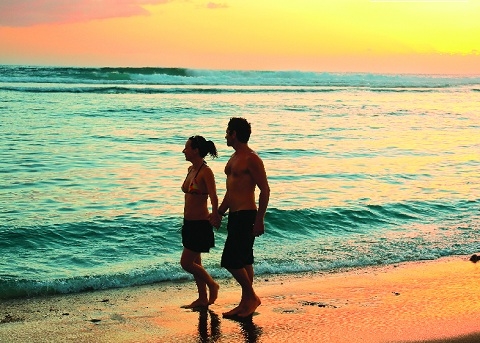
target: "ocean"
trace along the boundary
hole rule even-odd
[[[266,234],[255,240],[255,273],[261,277],[283,273],[329,273],[350,268],[391,264],[479,252],[480,204],[480,76],[343,74],[339,73],[195,70],[176,68],[78,68],[22,66],[0,66],[0,299],[6,299],[96,290],[192,279],[180,266],[183,197],[180,188],[189,166],[182,153],[186,139],[193,135],[202,135],[216,144],[220,158],[207,161],[215,175],[220,200],[225,192],[224,167],[233,150],[225,144],[225,127],[232,116],[246,117],[253,126],[249,144],[263,158],[272,192],[266,218]],[[216,247],[202,257],[204,266],[216,278],[231,278],[219,264],[226,233],[226,219],[215,235]]]

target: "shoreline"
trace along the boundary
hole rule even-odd
[[[238,304],[241,290],[232,279],[218,280],[220,286],[219,299],[207,309],[198,311],[179,308],[194,300],[197,294],[194,282],[171,282],[82,293],[7,300],[0,302],[0,342],[69,342],[244,342],[277,342],[281,341],[328,342],[402,343],[407,342],[479,342],[480,338],[478,319],[480,315],[480,301],[477,293],[480,265],[469,261],[469,256],[454,256],[431,261],[409,262],[385,266],[368,267],[329,274],[315,273],[257,276],[254,287],[263,302],[250,321],[240,322],[222,318],[222,314]]]

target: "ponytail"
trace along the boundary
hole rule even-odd
[[[199,149],[199,153],[202,158],[204,158],[207,154],[211,156],[213,158],[217,158],[218,156],[217,150],[215,144],[211,141],[206,141],[204,137],[202,136],[196,135],[198,136],[193,136],[188,139],[191,141],[191,147],[194,149]]]

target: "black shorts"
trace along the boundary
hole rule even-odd
[[[228,214],[228,223],[227,228],[228,232],[221,260],[221,266],[228,269],[241,269],[248,265],[254,264],[253,248],[255,237],[253,234],[253,227],[255,222],[257,211],[255,210],[243,210]]]
[[[209,252],[210,248],[215,247],[214,240],[214,236],[213,227],[208,220],[184,220],[182,228],[182,243],[184,247],[195,252]]]

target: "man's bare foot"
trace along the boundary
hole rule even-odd
[[[189,305],[185,305],[181,306],[181,308],[190,309],[202,307],[208,307],[209,304],[208,301],[205,301],[203,300],[198,299],[196,300],[190,304]]]
[[[233,317],[237,315],[237,313],[241,311],[241,304],[238,305],[238,306],[227,312],[222,313],[222,316],[225,318]]]
[[[214,304],[218,296],[218,292],[220,287],[219,286],[216,282],[213,287],[209,287],[209,299],[208,304]]]
[[[260,298],[256,295],[255,298],[247,300],[244,301],[241,309],[236,314],[237,316],[241,318],[245,318],[253,314],[257,308],[259,305],[260,307],[261,302]]]

